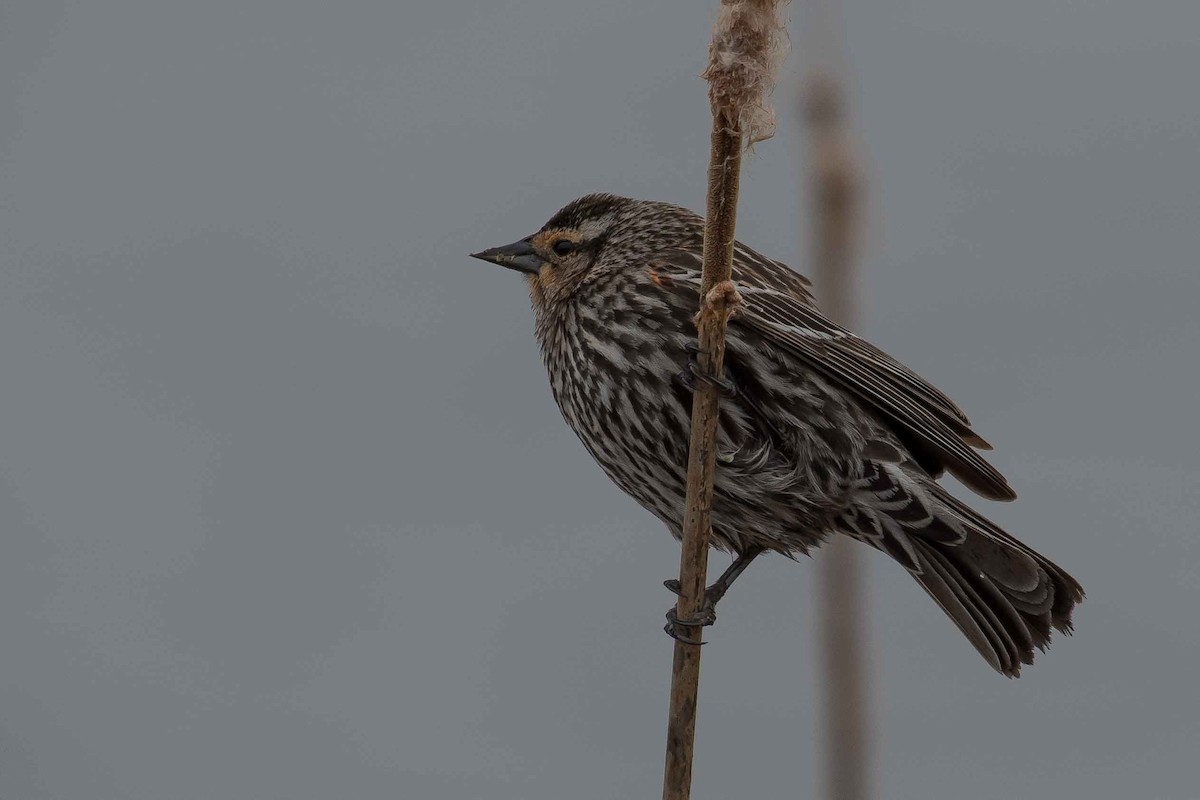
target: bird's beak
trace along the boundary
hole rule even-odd
[[[529,239],[524,239],[508,245],[492,248],[476,253],[471,254],[472,257],[486,261],[517,271],[533,275],[537,275],[545,262],[536,252]]]

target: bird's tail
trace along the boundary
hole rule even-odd
[[[1022,664],[1032,663],[1035,649],[1046,650],[1053,628],[1069,635],[1073,608],[1084,596],[1081,585],[1057,565],[1002,530],[922,475],[915,475],[896,464],[870,462],[850,512],[842,517],[842,531],[883,551],[902,563],[994,669],[1010,677],[1018,676]]]

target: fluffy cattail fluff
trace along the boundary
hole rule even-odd
[[[776,120],[774,111],[766,102],[774,87],[775,79],[787,48],[786,24],[781,13],[785,3],[772,0],[725,0],[719,7],[709,51],[709,64],[704,74],[709,83],[710,100],[714,113],[725,117],[730,127],[742,131],[750,144],[771,138],[775,132]]]
[[[712,521],[712,545],[736,553],[771,551],[791,556],[805,553],[832,535],[847,535],[890,555],[916,579],[995,669],[1012,677],[1048,643],[1052,629],[1069,632],[1073,607],[1084,597],[1080,585],[1063,570],[950,495],[937,481],[946,470],[986,499],[1009,500],[1016,496],[1002,475],[977,453],[990,446],[972,430],[964,413],[940,391],[866,341],[826,319],[814,306],[807,280],[781,264],[735,242],[732,274],[743,300],[726,333],[727,397],[721,402]],[[680,537],[686,478],[691,400],[683,375],[692,356],[693,321],[700,278],[703,219],[673,205],[594,194],[567,205],[532,237],[476,255],[526,273],[536,318],[535,328],[554,396],[566,420],[609,477]]]

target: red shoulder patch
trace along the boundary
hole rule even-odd
[[[669,276],[660,274],[654,265],[650,265],[647,269],[647,273],[652,283],[662,288],[673,286],[674,280]]]

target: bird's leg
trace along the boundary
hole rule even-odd
[[[713,625],[716,619],[715,607],[718,601],[722,599],[732,584],[758,555],[764,551],[762,547],[752,546],[739,553],[729,567],[705,591],[701,608],[695,617],[689,620],[679,620],[675,606],[666,613],[668,621],[664,629],[673,638],[691,644],[702,644],[702,642],[680,635],[679,628],[693,628]],[[678,596],[681,590],[678,579],[664,580],[664,586]]]
[[[712,585],[705,590],[705,606],[714,606],[725,594],[733,583],[757,556],[764,552],[763,547],[751,546],[739,554],[731,564]],[[680,594],[680,585],[677,579],[664,580],[664,586],[676,595]]]
[[[728,377],[728,370],[726,370],[726,377],[720,377],[703,372],[699,367],[696,357],[699,353],[698,345],[693,343],[688,345],[689,359],[684,369],[675,375],[675,379],[690,391],[694,391],[697,383],[703,383],[715,386],[723,396],[730,397],[737,395],[737,388],[735,382]]]

